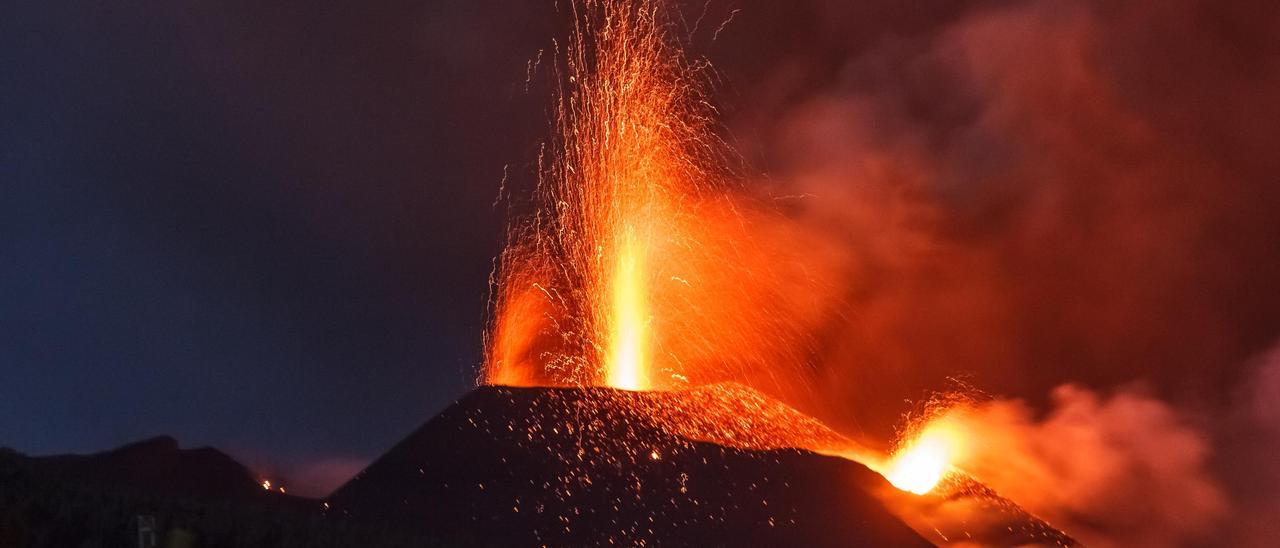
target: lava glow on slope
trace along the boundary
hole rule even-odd
[[[888,459],[875,467],[896,487],[902,490],[921,495],[932,492],[946,477],[964,475],[956,466],[968,456],[970,448],[970,429],[967,422],[973,419],[969,412],[974,401],[973,390],[962,385],[948,393],[936,394],[916,416],[909,416],[905,429],[900,433],[896,448]]]
[[[950,472],[955,453],[962,440],[958,432],[944,424],[930,424],[915,438],[904,444],[902,448],[895,453],[882,473],[897,488],[921,495],[929,492]]]

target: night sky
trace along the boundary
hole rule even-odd
[[[214,445],[258,466],[290,468],[326,461],[349,473],[474,385],[482,354],[490,270],[502,243],[509,208],[522,209],[552,100],[543,66],[528,80],[528,62],[565,30],[552,1],[280,2],[146,0],[97,4],[52,1],[9,3],[0,12],[0,444],[33,454],[95,451],[156,434],[172,434],[186,446]],[[750,187],[763,196],[819,196],[818,201],[778,201],[779,212],[840,248],[835,312],[815,332],[813,379],[827,403],[810,405],[843,429],[884,437],[904,404],[956,374],[994,393],[1043,402],[1053,386],[1074,381],[1102,391],[1134,381],[1212,421],[1232,414],[1280,333],[1280,194],[1275,143],[1280,141],[1280,8],[1257,2],[887,1],[883,2],[714,0],[707,9],[692,52],[715,63],[726,132],[743,156]],[[699,19],[703,3],[691,2],[687,19]]]
[[[473,385],[480,357],[489,270],[501,242],[503,207],[493,206],[507,163],[518,169],[544,129],[542,97],[524,93],[524,64],[551,32],[535,30],[551,13],[490,9],[467,2],[400,3],[370,10],[361,3],[320,7],[306,1],[266,8],[255,2],[132,2],[108,5],[34,2],[5,7],[3,38],[0,237],[0,443],[33,453],[99,450],[141,437],[169,432],[188,445],[211,444],[237,452],[283,459],[343,456],[370,458]]]

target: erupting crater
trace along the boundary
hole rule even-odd
[[[715,109],[706,96],[708,64],[684,58],[673,7],[663,0],[577,0],[569,2],[574,31],[550,55],[559,88],[553,137],[539,156],[539,183],[532,198],[537,211],[513,223],[494,275],[493,314],[483,375],[486,384],[428,423],[332,496],[335,509],[369,516],[408,513],[435,527],[502,544],[537,545],[669,544],[698,545],[910,546],[964,539],[991,544],[1072,544],[1069,538],[949,468],[944,447],[931,437],[920,438],[889,463],[814,419],[731,379],[796,379],[806,372],[806,321],[823,315],[827,303],[793,287],[814,283],[803,263],[787,259],[800,242],[778,244],[759,229],[750,202],[730,192],[729,148],[719,135]]]

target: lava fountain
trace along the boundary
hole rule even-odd
[[[575,27],[568,41],[556,45],[552,70],[560,89],[554,115],[554,136],[539,155],[540,179],[533,199],[538,210],[512,228],[495,277],[494,308],[484,380],[491,384],[592,386],[603,385],[629,390],[679,388],[688,381],[699,356],[712,355],[706,326],[727,313],[709,305],[712,298],[743,303],[724,289],[724,277],[710,266],[742,264],[743,251],[726,244],[722,225],[745,222],[729,202],[724,183],[726,148],[716,135],[713,109],[705,98],[705,65],[688,62],[672,37],[669,7],[661,0],[585,0],[569,3]]]

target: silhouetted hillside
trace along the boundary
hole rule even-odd
[[[379,518],[497,545],[634,545],[642,542],[666,546],[927,546],[932,545],[887,511],[868,491],[884,484],[883,478],[858,463],[793,449],[738,449],[688,439],[689,423],[680,422],[691,398],[708,411],[733,411],[696,427],[713,428],[723,420],[715,435],[747,436],[763,432],[749,446],[786,441],[790,431],[759,412],[758,403],[767,401],[745,388],[737,386],[684,393],[638,393],[599,389],[555,389],[479,388],[417,430],[329,498],[335,509],[357,518]],[[713,393],[729,397],[719,409],[707,397]],[[805,426],[796,436],[821,434]]]
[[[275,495],[266,492],[248,469],[221,451],[208,447],[186,450],[180,449],[176,440],[167,436],[160,436],[123,446],[117,449],[90,455],[65,455],[30,458],[30,466],[41,475],[50,479],[78,484],[126,489],[153,495],[178,496],[231,500],[253,500]]]
[[[264,547],[411,547],[447,545],[431,535],[406,533],[385,525],[372,526],[353,519],[336,520],[326,512],[322,502],[268,492],[259,487],[245,468],[216,449],[179,450],[174,439],[162,437],[132,444],[113,451],[84,456],[30,457],[8,450],[0,450],[0,548],[138,547],[139,519],[153,522],[158,546],[215,548]]]

